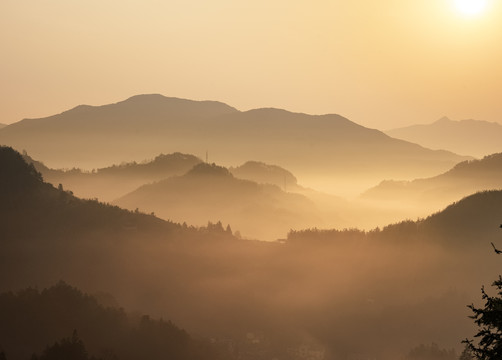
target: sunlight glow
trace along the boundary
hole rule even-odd
[[[454,0],[454,3],[457,10],[464,15],[471,16],[476,16],[482,14],[486,10],[487,6],[487,0]]]

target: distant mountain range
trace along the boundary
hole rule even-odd
[[[398,204],[408,208],[412,207],[419,208],[422,214],[437,210],[463,197],[476,192],[485,190],[502,189],[502,152],[485,157],[481,160],[466,161],[458,164],[450,170],[438,176],[410,181],[401,181],[387,180],[382,182],[377,186],[368,190],[362,194],[362,198]]]
[[[379,131],[358,125],[339,115],[308,115],[270,108],[242,112],[222,103],[206,101],[193,101],[154,95],[139,95],[115,104],[100,106],[89,106],[83,105],[57,115],[39,119],[26,119],[10,125],[0,130],[0,143],[12,146],[20,151],[25,150],[51,167],[73,167],[94,168],[124,161],[138,161],[163,153],[180,152],[194,154],[203,158],[208,150],[210,162],[228,165],[241,164],[250,159],[280,165],[290,169],[307,183],[316,181],[335,189],[343,184],[354,185],[361,182],[368,186],[379,179],[404,176],[411,178],[436,174],[467,158],[445,151],[433,151],[405,141],[394,139]]]
[[[502,151],[502,125],[498,123],[492,122],[473,120],[468,120],[454,121],[444,117],[431,124],[415,125],[386,131],[387,134],[392,137],[416,143],[431,149],[445,149],[460,154],[481,157]]]
[[[185,221],[191,224],[202,226],[206,224],[208,220],[214,222],[221,221],[225,224],[231,224],[234,230],[239,230],[244,236],[264,240],[275,240],[286,235],[290,228],[303,228],[323,225],[319,212],[314,203],[302,195],[283,191],[279,186],[265,183],[259,184],[255,182],[236,178],[226,168],[211,164],[201,163],[182,176],[173,177],[151,184],[147,184],[113,202],[117,205],[132,210],[137,208],[145,212],[153,212],[160,217],[177,222]],[[241,170],[251,166],[248,162]],[[285,171],[274,167],[273,169],[279,172]]]

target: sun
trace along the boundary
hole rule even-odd
[[[487,0],[454,0],[455,8],[456,6],[457,11],[466,16],[477,16],[485,12],[487,7]]]

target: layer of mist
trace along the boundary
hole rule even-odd
[[[432,212],[440,210],[449,204],[459,199],[475,192],[487,190],[502,189],[502,153],[488,155],[482,159],[462,162],[446,172],[431,178],[418,179],[411,181],[401,181],[387,180],[361,194],[361,202],[387,208],[390,213],[394,212],[397,216],[405,214],[411,218],[423,217]]]
[[[18,152],[6,147],[0,149],[0,291],[17,291],[29,287],[48,288],[62,280],[90,294],[109,293],[129,312],[140,311],[156,318],[169,319],[196,338],[203,338],[236,359],[388,359],[393,360],[410,359],[415,352],[444,349],[449,356],[462,350],[461,340],[474,334],[475,330],[466,304],[480,301],[480,285],[491,283],[499,268],[498,258],[493,253],[490,242],[500,245],[500,220],[502,216],[502,191],[484,191],[459,200],[443,210],[421,220],[405,221],[368,231],[354,229],[336,230],[305,229],[289,232],[283,241],[270,242],[243,240],[219,222],[198,226],[162,220],[153,215],[104,204],[96,200],[83,200],[44,181],[33,165],[28,164]],[[226,168],[200,163],[183,175],[179,175],[141,187],[137,191],[167,186],[171,188],[166,208],[178,192],[186,197],[193,190],[195,200],[208,194],[196,188],[211,181],[225,179],[221,189],[243,186],[234,196],[260,189],[263,184],[235,178]],[[54,335],[54,339],[42,336],[36,352],[43,351],[41,347],[70,335],[65,331]],[[82,338],[96,356],[103,356],[88,337],[82,331]],[[78,323],[68,316],[68,328]],[[2,349],[10,360],[7,347],[0,341]],[[268,185],[285,195],[278,185]],[[252,198],[266,200],[253,192]],[[39,323],[38,332],[45,327]]]

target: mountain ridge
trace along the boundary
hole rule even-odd
[[[399,212],[406,210],[410,216],[421,216],[444,207],[464,197],[477,192],[502,189],[502,152],[486,156],[480,160],[473,160],[461,162],[449,170],[433,177],[416,179],[411,181],[403,180],[385,180],[362,193],[360,198],[365,201],[372,201],[390,206]]]
[[[91,172],[86,172],[76,168],[65,170],[48,168],[43,162],[35,160],[25,153],[23,157],[28,163],[32,163],[35,167],[43,176],[45,180],[56,186],[60,184],[66,189],[73,191],[78,197],[85,198],[98,198],[102,201],[111,201],[133,190],[139,186],[176,175],[181,175],[188,171],[195,165],[203,161],[198,158],[189,154],[183,154],[178,152],[170,154],[161,154],[149,161],[133,162],[96,169]]]
[[[253,109],[243,112],[220,102],[203,102],[174,98],[167,98],[160,95],[139,95],[117,103],[97,107],[81,106],[60,114],[44,118],[25,120],[2,129],[0,133],[0,143],[15,147],[18,151],[27,150],[31,155],[44,160],[51,168],[77,167],[89,169],[127,161],[136,161],[163,153],[178,152],[194,154],[200,157],[208,152],[215,161],[228,167],[252,159],[263,162],[279,164],[300,176],[307,185],[314,179],[326,178],[325,183],[332,183],[335,188],[362,181],[369,185],[379,179],[399,176],[403,173],[410,177],[428,176],[446,169],[467,158],[445,151],[434,151],[412,143],[392,138],[378,130],[366,128],[340,115],[310,115],[272,108]]]
[[[393,137],[417,143],[429,148],[436,149],[446,149],[461,154],[466,154],[481,157],[494,153],[502,151],[502,147],[499,140],[502,135],[502,124],[495,122],[491,122],[471,119],[459,120],[452,120],[446,117],[443,117],[438,120],[429,124],[418,124],[405,127],[388,130],[384,132]]]

